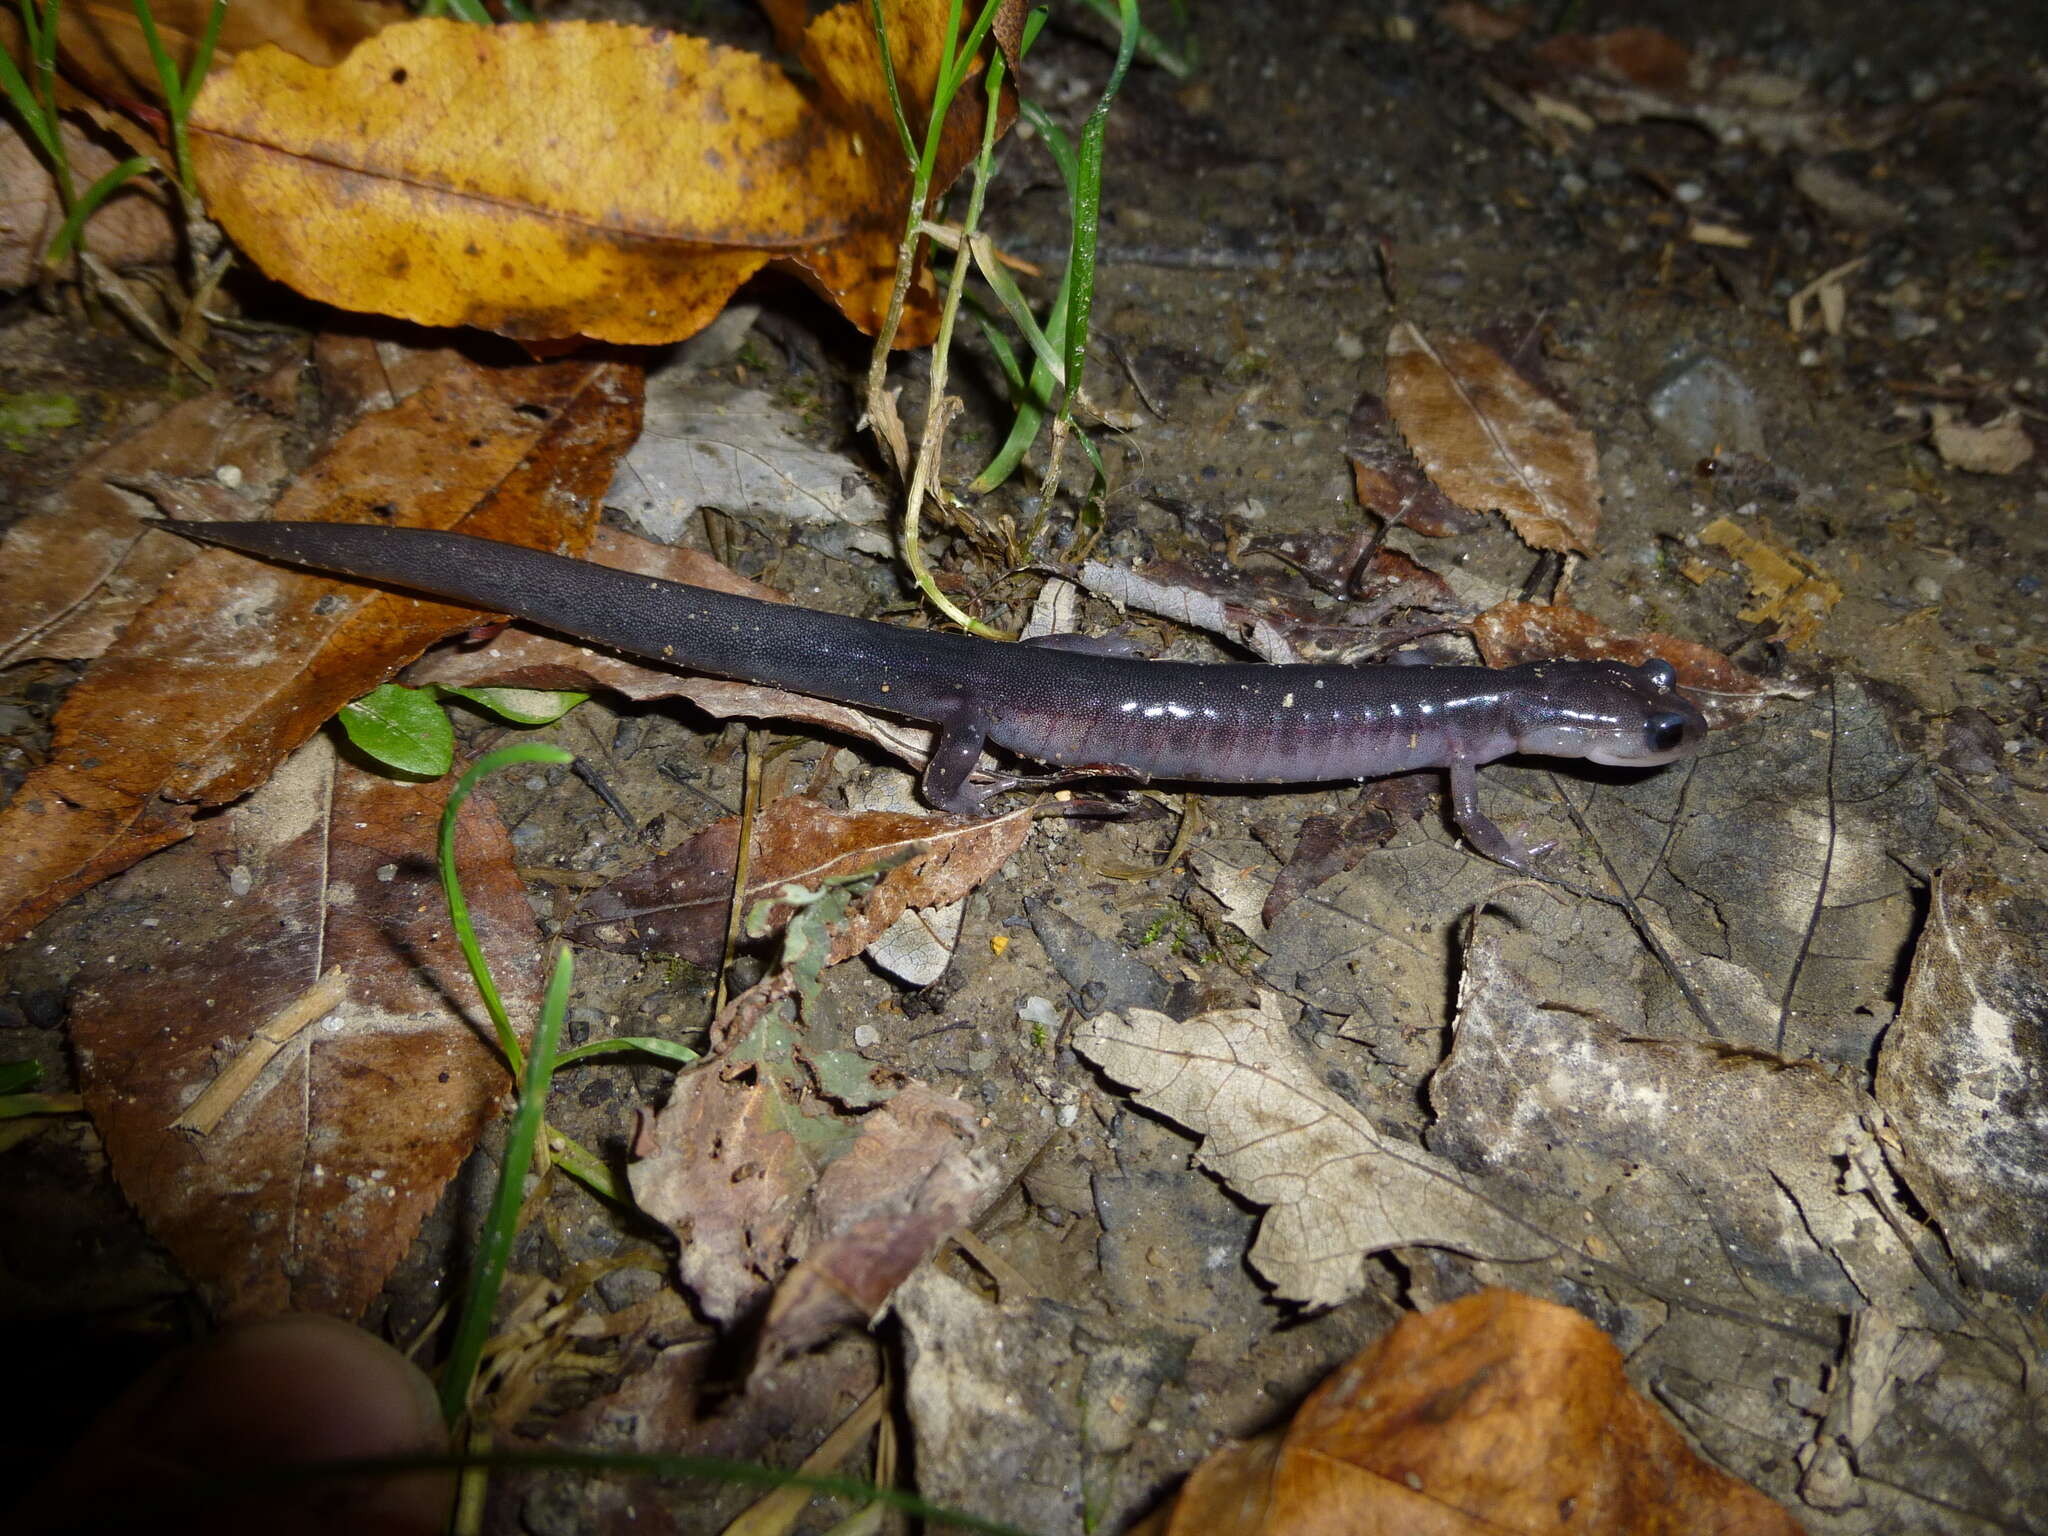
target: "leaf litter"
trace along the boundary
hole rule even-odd
[[[1980,1448],[2002,1468],[2026,1465],[2027,1404],[2017,1393],[2013,1344],[1981,1296],[1963,1328],[1934,1332],[1954,1301],[1943,1255],[1899,1191],[1906,1176],[1920,1207],[1938,1211],[1977,1273],[2026,1277],[2028,1248],[1997,1220],[1971,1226],[1956,1195],[1929,1196],[1924,1186],[1991,1150],[1961,1134],[1967,1085],[1990,1080],[2026,1101],[2011,1049],[1959,1059],[1935,1049],[1934,1028],[1900,1031],[1898,1070],[1935,1087],[1938,1113],[1892,1126],[1838,1082],[1868,1058],[1890,998],[1886,976],[1913,937],[1913,885],[1950,856],[1935,830],[1933,785],[1889,736],[1883,696],[1848,683],[1727,736],[1695,770],[1621,787],[1595,775],[1583,780],[1488,770],[1488,798],[1513,799],[1568,838],[1566,880],[1546,893],[1469,863],[1425,831],[1419,842],[1394,824],[1395,847],[1357,863],[1327,850],[1306,859],[1294,899],[1266,913],[1261,937],[1249,917],[1263,872],[1255,859],[1195,860],[1225,922],[1258,941],[1267,958],[1236,951],[1262,978],[1315,1005],[1285,1027],[1317,1051],[1323,1087],[1357,1111],[1384,1144],[1433,1153],[1466,1182],[1513,1185],[1512,1170],[1484,1166],[1492,1093],[1534,1122],[1550,1115],[1551,1142],[1568,1146],[1575,1116],[1599,1128],[1598,1146],[1520,1197],[1583,1216],[1580,1199],[1596,1182],[1606,1250],[1581,1257],[1614,1271],[1454,1261],[1432,1247],[1403,1247],[1390,1264],[1358,1264],[1368,1298],[1326,1320],[1398,1304],[1448,1303],[1477,1279],[1531,1280],[1602,1316],[1710,1454],[1744,1467],[1798,1445],[1801,1491],[1816,1510],[1873,1510],[1890,1496],[1858,1468],[1911,1466],[1959,1509],[2025,1508],[1993,1479],[1959,1485],[1954,1470]],[[976,1337],[1016,1338],[982,1294],[927,1268],[903,1295],[921,1466],[972,1467],[1005,1498],[1023,1499],[952,1438],[949,1388],[1014,1379],[992,1352],[946,1377],[942,1354],[964,1358]],[[870,1118],[904,1091],[878,1063],[861,1067],[777,1044],[765,1020],[800,987],[777,978],[733,1010],[725,1064],[743,1087],[766,1070],[817,1129],[837,1134],[860,1084]],[[1030,1318],[1079,1378],[1082,1359],[1138,1361],[1128,1377],[1078,1386],[1103,1461],[1081,1464],[1077,1487],[1130,1445],[1127,1420],[1176,1367],[1170,1348],[1133,1343],[1142,1325],[1099,1332],[1012,1303],[1004,1279],[1004,1312]],[[2037,967],[1958,901],[1944,952],[1927,949],[1923,1006],[1938,1021],[1963,997],[1999,1048],[1999,1023],[2025,1020],[2026,979]],[[1805,1145],[1754,1159],[1768,1174],[1702,1193],[1689,1171],[1632,1111],[1647,1104],[1711,1101],[1730,1121]],[[1076,1112],[1070,1144],[1101,1158],[1092,1118],[1130,1155],[1156,1144],[1099,1088],[1076,1093],[1043,1064],[1006,1048],[996,1059],[1042,1081],[1049,1103]],[[1174,1017],[1198,1019],[1233,990],[1177,941],[1141,962]],[[1421,1111],[1441,1056],[1446,977],[1463,976],[1456,1051],[1521,1063],[1514,1083],[1470,1082],[1444,1068],[1440,1127]],[[1624,647],[1574,612],[1494,614],[1490,638],[1508,653],[1560,636],[1597,647]],[[1063,1422],[1061,1360],[1054,1352],[1031,1356],[1041,1394],[1012,1404],[1007,1451]],[[1661,1224],[1719,1287],[1703,1307],[1643,1243],[1640,1232]],[[1738,82],[1696,120],[1743,129],[1732,94],[1762,114],[1791,99],[1766,78]],[[1114,937],[1089,936],[1129,959],[1139,924],[1091,901],[1085,876],[1060,894]],[[1808,644],[1832,619],[1831,604],[1759,612],[1748,622]],[[1507,439],[1514,409],[1453,413],[1418,430],[1418,448],[1456,429]],[[1664,93],[1648,114],[1663,115],[1698,79],[1656,79],[1605,42],[1600,65]],[[1724,1231],[1743,1253],[1765,1255],[1749,1294],[1708,1266],[1725,1262]],[[1549,515],[1575,497],[1548,490],[1536,496],[1538,537],[1591,542],[1594,524],[1563,533]],[[1957,1439],[1943,1456],[1904,1443],[1902,1424],[1939,1425]],[[1840,1374],[1824,1391],[1844,1309],[1854,1312]],[[1113,1253],[1109,1170],[1098,1168],[1105,1254]],[[619,1412],[657,1393],[645,1380],[601,1401]],[[1052,1042],[1074,1010],[1053,1004],[1033,1016]],[[1995,1204],[2024,1210],[2026,1164]],[[1956,880],[1953,892],[1999,903],[1998,887]],[[1783,888],[1769,880],[1770,861],[1782,853],[1795,877]],[[1562,1085],[1547,1048],[1586,1070]],[[1002,1073],[962,1067],[980,1077],[993,1110]],[[1272,1369],[1272,1353],[1233,1367],[1248,1378]],[[1513,915],[1459,928],[1479,905]],[[789,1253],[763,1250],[758,1278],[765,1280]],[[672,1378],[704,1379],[671,1357]],[[664,1349],[658,1335],[636,1342],[644,1354]]]

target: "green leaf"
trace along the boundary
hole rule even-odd
[[[33,1060],[0,1061],[0,1094],[18,1094],[32,1088],[41,1080],[42,1068],[40,1062]]]
[[[338,717],[351,743],[379,763],[403,773],[429,779],[448,773],[453,761],[453,729],[434,692],[386,684],[341,709]]]
[[[442,686],[438,692],[464,699],[513,724],[531,726],[551,724],[590,697],[587,693],[563,690],[548,690],[502,687],[470,687]]]

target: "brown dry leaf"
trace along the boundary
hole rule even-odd
[[[1797,552],[1773,542],[1773,531],[1767,522],[1759,522],[1760,533],[1753,533],[1723,516],[1699,531],[1700,542],[1727,553],[1747,569],[1750,594],[1759,600],[1737,614],[1747,622],[1775,622],[1778,636],[1792,650],[1811,646],[1823,622],[1843,596],[1842,587]]]
[[[735,1081],[719,1058],[677,1075],[667,1105],[639,1131],[628,1176],[640,1209],[678,1233],[678,1273],[706,1316],[730,1324],[760,1303],[785,1266],[802,1199],[816,1176],[799,1140],[784,1123],[789,1112],[778,1086],[763,1073],[750,1082]]]
[[[2030,1299],[2048,1291],[2048,1227],[2041,1221],[2041,1197],[2048,1178],[2048,953],[2037,901],[1986,873],[1964,868],[1940,872],[1897,1018],[1884,1037],[1875,1091],[1896,1129],[1915,1192],[1940,1225],[1964,1275],[1972,1284]]]
[[[121,1185],[149,1226],[222,1315],[244,1317],[307,1309],[352,1318],[372,1298],[510,1086],[480,1007],[463,1017],[448,1000],[474,996],[447,919],[431,849],[450,781],[418,786],[364,773],[339,760],[327,738],[315,738],[247,801],[203,825],[188,844],[124,876],[108,919],[107,960],[88,965],[72,1002],[71,1023],[83,1092]],[[457,824],[465,893],[515,1020],[528,1020],[538,999],[540,935],[512,866],[509,836],[481,796]],[[332,966],[344,973],[347,1001],[293,1039],[210,1133],[196,1137],[172,1125],[263,1024]]]
[[[863,1118],[860,1138],[818,1178],[792,1246],[799,1262],[781,1279],[771,1300],[757,1354],[757,1369],[766,1369],[818,1343],[843,1326],[867,1326],[879,1315],[898,1286],[953,1232],[965,1225],[998,1187],[996,1166],[973,1152],[978,1135],[974,1110],[917,1082]]]
[[[1666,1417],[1627,1382],[1619,1350],[1597,1327],[1567,1307],[1493,1288],[1404,1320],[1318,1386],[1282,1433],[1226,1448],[1195,1469],[1172,1508],[1139,1528],[1150,1536],[1336,1536],[1336,1532],[1460,1536],[1571,1531],[1579,1536],[1797,1536],[1799,1525],[1763,1494],[1701,1460]]]
[[[1198,1160],[1244,1199],[1269,1208],[1250,1254],[1251,1262],[1284,1299],[1333,1306],[1364,1289],[1368,1256],[1400,1245],[1440,1246],[1505,1262],[1553,1255],[1558,1245],[1472,1188],[1451,1164],[1420,1147],[1383,1135],[1360,1110],[1326,1086],[1288,1027],[1278,995],[1262,990],[1257,1008],[1216,1010],[1181,1022],[1147,1008],[1101,1014],[1075,1032],[1074,1047],[1115,1080],[1132,1088],[1139,1103],[1203,1137]]]
[[[1367,855],[1390,842],[1402,821],[1415,821],[1430,811],[1440,788],[1440,775],[1435,769],[1374,779],[1365,785],[1351,807],[1341,814],[1313,814],[1302,819],[1295,844],[1266,894],[1260,913],[1261,922],[1269,928],[1292,903],[1329,879],[1355,868]]]
[[[474,624],[472,610],[278,569],[228,551],[212,549],[187,562],[68,696],[56,719],[49,761],[31,773],[0,817],[0,944],[14,939],[66,899],[154,850],[186,837],[199,805],[225,803],[254,786],[344,703],[385,679],[436,639]],[[375,519],[401,506],[408,525],[449,528],[543,546],[586,539],[613,461],[637,427],[638,371],[626,365],[578,363],[508,370],[463,369],[350,432],[277,503],[278,517]]]
[[[1434,345],[1405,321],[1392,328],[1387,345],[1387,407],[1432,480],[1453,500],[1476,511],[1499,511],[1531,548],[1590,554],[1599,525],[1601,492],[1595,443],[1554,401],[1533,386],[1487,345],[1469,338],[1453,337]]]
[[[1388,523],[1408,527],[1427,537],[1442,538],[1473,531],[1481,524],[1479,516],[1452,501],[1425,476],[1414,455],[1403,445],[1382,398],[1367,391],[1357,399],[1348,418],[1345,454],[1352,467],[1355,493],[1360,504]]]
[[[1616,633],[1586,612],[1565,605],[1504,602],[1485,611],[1472,623],[1472,636],[1486,664],[1495,668],[1555,658],[1617,661],[1636,666],[1658,658],[1674,666],[1681,688],[1707,713],[1711,726],[1722,728],[1755,716],[1771,697],[1790,693],[1788,687],[1766,683],[1711,648],[1658,631],[1627,635]]]
[[[194,556],[197,547],[134,513],[137,500],[113,485],[152,472],[175,476],[212,477],[230,465],[254,501],[240,505],[223,488],[217,514],[245,518],[291,473],[285,444],[297,425],[293,409],[303,357],[296,349],[286,361],[253,385],[219,389],[176,405],[80,467],[50,510],[23,517],[0,540],[0,666],[34,658],[87,659],[100,655],[175,569]]]
[[[975,1112],[912,1081],[878,1107],[854,1116],[824,1102],[816,1085],[838,1078],[841,1066],[872,1070],[848,1053],[806,1052],[788,1022],[770,1012],[728,1051],[677,1076],[668,1104],[640,1130],[629,1175],[637,1204],[680,1237],[679,1273],[707,1316],[731,1324],[761,1307],[794,1261],[809,1254],[816,1261],[790,1292],[777,1348],[796,1350],[821,1337],[871,1299],[863,1318],[992,1190],[993,1170],[973,1155]]]
[[[37,282],[42,272],[42,258],[65,216],[56,194],[56,185],[38,151],[32,149],[11,119],[0,119],[0,290],[20,289]],[[178,237],[161,184],[145,176],[131,180],[96,211],[85,227],[85,245],[90,252],[115,269],[168,262],[176,254]],[[116,164],[114,156],[66,118],[59,126],[76,187],[83,190]]]
[[[1021,847],[1032,825],[1029,806],[994,819],[885,811],[842,813],[807,797],[789,796],[770,804],[756,820],[743,911],[787,883],[816,888],[826,879],[873,867],[906,848],[918,850],[909,861],[892,867],[835,935],[832,962],[857,954],[908,910],[944,906],[971,893]],[[674,851],[592,893],[568,931],[576,942],[626,953],[674,953],[702,965],[716,965],[723,952],[739,833],[737,818],[727,818],[703,829]],[[771,916],[776,927],[788,919],[789,908],[777,905]]]
[[[732,291],[773,257],[791,262],[867,332],[878,329],[892,284],[910,182],[877,68],[858,56],[868,9],[848,3],[814,21],[801,42],[824,84],[813,94],[763,57],[667,31],[587,21],[484,28],[444,19],[389,26],[332,69],[319,69],[277,48],[247,53],[203,90],[190,120],[195,167],[210,212],[266,272],[325,302],[436,325],[473,325],[528,339],[584,337],[644,345],[693,335],[719,313]],[[888,30],[903,54],[896,79],[915,125],[929,109],[946,6],[937,0],[889,0]],[[935,331],[936,310],[928,280],[915,288],[898,344],[924,345]],[[936,169],[934,196],[956,176],[972,141],[950,132],[951,156]],[[955,108],[979,122],[979,93],[968,90]]]

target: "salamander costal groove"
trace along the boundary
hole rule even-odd
[[[1634,768],[1666,764],[1697,751],[1707,730],[1699,710],[1677,692],[1669,664],[1558,660],[1506,667],[1289,665],[1155,661],[1123,656],[1075,635],[1016,645],[886,624],[725,594],[471,536],[377,525],[311,522],[178,522],[179,532],[265,558],[445,597],[676,668],[775,687],[927,723],[938,731],[921,790],[934,807],[976,814],[985,795],[967,782],[986,744],[1044,763],[1129,776],[1238,785],[1357,780],[1427,767],[1447,771],[1454,822],[1473,847],[1504,864],[1525,869],[1525,853],[1478,809],[1476,767],[1516,753],[1550,755]]]

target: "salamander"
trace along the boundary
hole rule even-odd
[[[1472,847],[1509,867],[1526,868],[1526,854],[1478,808],[1476,767],[1521,752],[1633,767],[1665,765],[1699,750],[1708,728],[1699,710],[1678,692],[1670,664],[1556,660],[1506,667],[1162,662],[1118,654],[1080,635],[1013,644],[858,619],[671,582],[473,536],[375,525],[313,522],[179,522],[181,533],[273,560],[434,594],[673,667],[787,690],[931,724],[938,737],[921,782],[925,800],[946,812],[978,814],[987,793],[967,781],[987,744],[1042,763],[1132,778],[1248,785],[1356,780],[1431,767],[1447,771],[1454,821]]]

